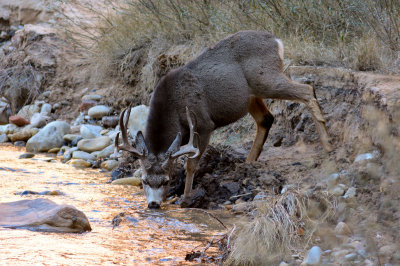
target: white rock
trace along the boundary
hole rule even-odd
[[[95,152],[93,152],[89,153],[97,158],[98,154],[102,151],[93,151]]]
[[[6,134],[6,135],[15,133],[18,129],[18,128],[19,127],[14,124],[8,124],[4,125],[1,125],[0,128],[0,135],[2,134]]]
[[[62,158],[62,162],[64,163],[70,160],[72,157],[73,152],[78,150],[78,147],[73,147],[65,151]]]
[[[109,137],[105,136],[102,136],[97,138],[91,139],[83,139],[78,142],[78,148],[83,151],[90,152],[98,151],[102,150],[108,146],[110,145],[111,140]]]
[[[364,259],[364,264],[362,265],[367,266],[374,266],[375,265],[371,260],[367,259],[365,261]]]
[[[343,187],[339,186],[336,186],[329,190],[330,193],[336,196],[342,196],[344,194],[344,190]]]
[[[108,137],[108,134],[107,133],[111,130],[107,129],[104,129],[100,131],[100,135],[107,135]]]
[[[77,150],[79,151],[74,151],[72,155],[72,159],[82,159],[87,161],[91,160],[95,160],[96,159],[95,156],[89,153],[82,151]]]
[[[61,147],[64,141],[63,138],[64,135],[70,133],[70,125],[63,121],[53,121],[40,130],[36,135],[29,139],[26,145],[26,151],[31,152],[36,152],[47,151],[53,148],[57,148]]]
[[[82,138],[86,139],[90,139],[99,137],[101,136],[100,131],[101,133],[102,127],[100,126],[98,126],[86,124],[85,125],[81,125],[80,129],[80,133],[82,137]]]
[[[108,146],[99,152],[98,151],[97,158],[105,158],[111,155],[114,151],[114,145],[110,145]]]
[[[355,261],[353,260],[357,259],[357,254],[353,253],[351,253],[346,255],[345,254],[344,259],[347,261]]]
[[[140,106],[133,107],[131,110],[130,116],[128,124],[128,128],[130,132],[131,138],[135,138],[137,133],[139,130],[143,132],[144,133],[147,121],[147,119],[149,112],[149,107],[148,107],[144,105],[138,105]]]
[[[44,98],[45,98],[49,97],[51,93],[50,91],[46,91],[41,94]]]
[[[85,115],[82,111],[80,114],[75,120],[72,124],[74,125],[72,126],[77,126],[83,124],[85,120]]]
[[[72,142],[75,138],[79,137],[81,135],[75,134],[67,134],[63,136],[63,139],[68,142]]]
[[[92,100],[97,101],[101,100],[102,96],[94,94],[95,95],[85,95],[82,97],[82,101],[85,100]]]
[[[19,112],[16,114],[24,118],[29,121],[31,121],[30,120],[34,113],[38,113],[40,112],[40,108],[39,104],[30,104],[32,105],[27,105],[21,108]]]
[[[113,181],[112,182],[113,185],[125,185],[140,186],[142,183],[141,179],[139,179],[135,177],[130,177],[126,178],[123,178],[117,179]]]
[[[12,134],[9,134],[8,137],[12,142],[19,141],[26,141],[30,138],[32,137],[31,129],[30,125],[26,125],[22,130],[19,130]]]
[[[6,134],[1,134],[0,137],[0,143],[4,143],[9,141],[9,140]]]
[[[52,106],[50,104],[46,103],[44,103],[41,108],[40,113],[40,114],[44,115],[48,115],[47,116],[51,114]]]
[[[112,131],[109,131],[106,135],[110,137],[113,141],[115,141],[116,135],[117,135],[119,131],[115,130],[110,130]]]
[[[119,163],[117,162],[119,161],[113,160],[108,160],[101,163],[101,168],[111,171],[112,170],[116,167],[117,167]]]
[[[336,235],[341,235],[350,236],[352,233],[350,229],[347,224],[343,222],[339,222],[335,228],[335,230],[334,230]]]
[[[40,128],[46,125],[50,118],[48,116],[41,113],[34,113],[31,118],[30,123],[33,127]]]
[[[358,162],[366,160],[370,160],[377,157],[379,153],[380,152],[375,151],[371,153],[366,153],[357,155],[357,156],[354,161],[354,162]]]
[[[107,106],[103,105],[96,105],[98,106],[91,107],[88,111],[88,115],[92,118],[96,118],[98,119],[109,114],[111,110],[111,108]]]
[[[302,264],[311,266],[312,265],[320,265],[321,261],[322,254],[322,250],[317,246],[313,246],[308,253]]]
[[[86,161],[87,160],[79,159],[73,159],[68,162],[68,164],[69,164],[77,168],[84,168],[92,166],[90,165],[92,164]]]
[[[9,122],[10,110],[9,104],[4,100],[0,99],[0,124],[7,124]]]
[[[58,102],[59,103],[55,103],[53,106],[54,109],[56,110],[61,108],[62,106],[62,104]]]
[[[350,187],[346,192],[344,196],[342,197],[345,199],[351,199],[355,197],[356,195],[356,188],[354,187]]]

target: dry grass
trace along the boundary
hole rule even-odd
[[[145,102],[160,76],[170,68],[162,69],[162,64],[169,60],[158,60],[169,53],[176,60],[169,67],[176,67],[195,57],[205,47],[211,45],[227,35],[244,29],[263,30],[271,31],[285,42],[286,57],[294,64],[305,64],[343,66],[359,70],[372,70],[388,73],[400,73],[400,1],[394,0],[376,1],[369,0],[361,2],[353,0],[340,1],[336,0],[320,1],[309,0],[303,1],[296,0],[282,1],[273,0],[263,1],[241,1],[225,0],[221,1],[167,0],[136,1],[132,0],[103,0],[92,5],[88,3],[78,6],[84,16],[78,17],[65,16],[67,23],[61,26],[71,41],[90,55],[95,70],[92,78],[96,81],[110,75],[120,77],[123,83],[134,88],[133,94]]]
[[[12,114],[16,113],[18,107],[22,106],[30,102],[38,96],[40,92],[41,86],[41,77],[38,71],[34,69],[31,65],[25,65],[21,66],[20,65],[12,67],[5,69],[0,69],[0,95],[4,96],[10,105]]]
[[[275,196],[268,200],[259,202],[257,210],[257,216],[249,222],[244,223],[237,231],[233,237],[229,252],[229,256],[226,262],[229,265],[273,265],[270,263],[277,263],[284,258],[288,251],[293,251],[308,245],[317,229],[319,224],[323,223],[334,214],[335,205],[328,196],[321,193],[308,197],[305,194],[298,191],[288,191],[279,196]]]

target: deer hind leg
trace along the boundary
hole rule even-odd
[[[248,162],[256,161],[261,153],[262,149],[274,120],[274,118],[265,105],[262,99],[257,97],[251,97],[250,101],[249,110],[250,113],[254,119],[256,123],[257,127],[256,136],[254,140],[253,144],[246,160]]]
[[[305,103],[310,111],[312,115],[315,125],[321,141],[325,150],[329,152],[333,150],[333,146],[330,143],[330,137],[327,131],[326,124],[325,120],[322,114],[321,109],[317,100],[315,96],[314,97],[314,98],[309,100]]]
[[[330,137],[326,127],[326,122],[321,111],[321,109],[316,97],[314,88],[310,85],[297,83],[290,80],[283,75],[279,77],[279,81],[277,84],[280,93],[282,93],[282,99],[292,100],[296,100],[304,103],[308,108],[312,116],[315,126],[320,138],[320,140],[325,150],[328,152],[332,151],[334,149],[330,143]]]
[[[253,93],[259,97],[299,101],[305,103],[311,114],[324,149],[328,152],[334,150],[330,143],[330,139],[320,107],[317,101],[314,89],[312,86],[291,81],[282,73],[269,73],[258,78],[257,79],[253,87],[257,89]]]

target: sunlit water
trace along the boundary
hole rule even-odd
[[[38,155],[31,159],[18,159],[18,156],[25,152],[24,148],[2,145],[0,149],[0,202],[9,202],[24,199],[32,199],[41,197],[50,199],[57,203],[64,203],[73,205],[85,213],[91,223],[92,231],[81,234],[36,232],[32,231],[0,228],[0,265],[96,265],[122,264],[135,265],[158,264],[185,264],[185,255],[197,247],[206,245],[212,236],[223,232],[224,228],[214,219],[200,211],[180,209],[170,205],[166,206],[160,211],[151,211],[146,209],[145,200],[142,190],[137,187],[106,184],[109,174],[92,169],[76,169],[55,159],[50,161],[44,154]],[[60,190],[64,195],[29,195],[23,196],[15,194],[27,190],[40,192],[48,190]],[[126,217],[119,226],[113,228],[112,219],[123,211]],[[224,212],[214,213],[222,219],[229,217]]]

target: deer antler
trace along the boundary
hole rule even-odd
[[[173,159],[185,154],[190,153],[194,153],[194,155],[188,158],[192,158],[193,159],[199,156],[200,154],[200,152],[198,148],[194,147],[193,140],[194,142],[194,134],[195,134],[194,130],[194,126],[191,119],[190,112],[187,106],[186,107],[186,114],[189,126],[190,131],[190,135],[188,144],[181,146],[179,150],[171,155],[170,157]]]
[[[123,150],[133,153],[135,156],[139,157],[143,157],[144,154],[139,152],[139,151],[130,144],[128,139],[127,132],[127,127],[129,120],[131,109],[131,103],[121,114],[119,119],[120,131],[122,132],[118,132],[115,139],[115,148],[118,150],[116,151]],[[121,133],[123,141],[123,145],[119,145],[119,134]],[[124,125],[124,117],[125,113],[128,109],[126,120]]]

